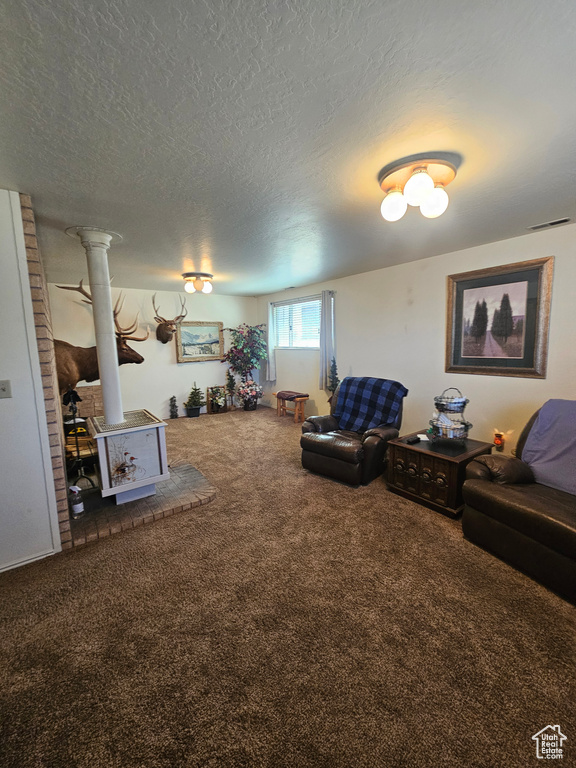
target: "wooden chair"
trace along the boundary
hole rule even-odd
[[[305,403],[309,398],[309,394],[291,391],[280,391],[272,394],[277,398],[277,416],[283,416],[289,413],[294,413],[294,423],[304,422],[305,418]],[[294,408],[287,406],[288,403],[293,404]]]

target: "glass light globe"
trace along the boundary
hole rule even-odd
[[[195,288],[193,283],[192,282],[187,280],[184,285],[184,290],[188,293],[192,293],[196,292],[196,288]]]
[[[199,277],[196,277],[193,281],[194,288],[198,291],[201,292],[203,288],[204,284],[203,280]]]
[[[449,198],[443,186],[441,185],[437,185],[426,199],[420,206],[420,210],[423,216],[430,219],[439,217],[441,215],[446,211],[449,203]]]
[[[381,214],[386,221],[393,222],[402,218],[407,209],[407,203],[405,198],[400,189],[394,189],[388,193],[382,202],[381,207]]]
[[[202,291],[204,294],[208,294],[212,292],[213,288],[213,287],[210,281],[204,281],[204,285],[203,286]]]
[[[428,174],[425,168],[417,168],[404,186],[404,196],[408,204],[412,206],[420,206],[428,196],[434,189],[434,181]]]

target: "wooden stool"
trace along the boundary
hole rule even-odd
[[[309,399],[309,395],[304,393],[289,391],[281,391],[272,394],[277,397],[277,416],[283,416],[289,413],[294,413],[294,422],[296,423],[305,421],[305,402]],[[286,403],[293,403],[295,408],[289,408]]]

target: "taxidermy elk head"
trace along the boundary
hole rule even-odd
[[[74,388],[79,381],[93,381],[99,379],[99,373],[96,346],[88,348],[78,347],[60,340],[54,340],[57,374],[60,394]],[[119,365],[130,363],[141,364],[145,359],[127,344],[128,340],[137,341],[145,341],[149,335],[138,337],[132,335],[138,326],[138,315],[130,326],[124,328],[120,326],[118,318],[122,308],[123,298],[119,296],[113,311],[116,330],[116,340]],[[65,290],[79,291],[87,299],[84,303],[93,304],[90,294],[83,288],[82,279],[77,287],[63,286],[56,286]]]
[[[156,331],[156,337],[161,343],[165,344],[172,340],[175,332],[177,323],[181,321],[187,314],[185,307],[185,301],[181,299],[181,310],[184,313],[177,316],[173,320],[168,320],[159,315],[159,311],[155,303],[156,294],[153,295],[152,302],[155,315],[154,319],[158,324]]]

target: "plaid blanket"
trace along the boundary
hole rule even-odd
[[[368,377],[345,377],[341,383],[334,415],[338,422],[340,429],[362,432],[377,426],[383,425],[398,426],[397,421],[399,416],[402,399],[408,394],[408,390],[401,384],[395,381]]]

